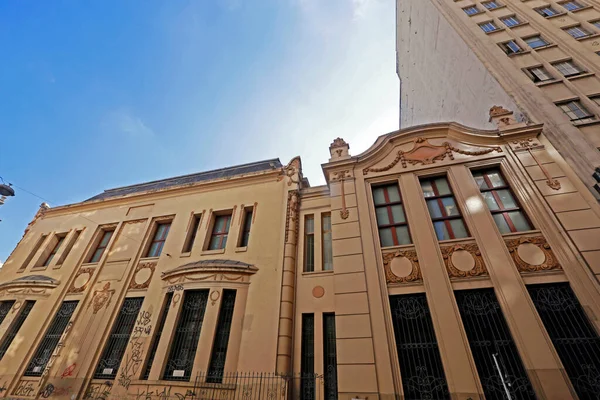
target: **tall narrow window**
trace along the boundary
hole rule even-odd
[[[182,307],[164,372],[162,380],[179,381],[189,381],[192,370],[206,308],[209,292],[208,290],[185,290]]]
[[[324,366],[323,370],[324,374],[324,399],[338,399],[337,374],[336,336],[335,319],[335,314],[331,313],[323,313],[323,346]]]
[[[509,392],[512,399],[536,399],[536,397],[517,349],[503,315],[493,289],[482,289],[478,290],[463,290],[455,293],[457,303],[486,399],[495,400],[506,400]]]
[[[249,242],[250,232],[252,224],[253,213],[253,209],[249,209],[244,212],[242,233],[241,234],[240,247],[247,247]]]
[[[100,240],[97,245],[88,262],[93,263],[99,262],[107,247],[114,232],[114,230],[105,230],[107,231],[102,231]]]
[[[463,221],[460,210],[457,205],[447,178],[443,176],[421,180],[421,186],[434,227],[438,240],[445,240],[469,237],[469,233]]]
[[[214,224],[210,241],[209,246],[209,250],[214,250],[225,249],[228,237],[229,230],[231,221],[231,213],[226,215],[219,215],[215,216]]]
[[[41,376],[44,369],[49,361],[51,356],[60,340],[77,306],[78,301],[64,301],[57,312],[36,351],[25,372],[24,376]]]
[[[314,244],[315,246],[314,237],[314,215],[306,215],[304,223],[304,272],[314,272]]]
[[[76,243],[82,232],[81,230],[77,230],[67,245],[67,246],[58,260],[57,259],[56,265],[62,265],[68,256],[70,252]]]
[[[333,270],[333,263],[332,240],[331,214],[322,214],[322,220],[321,224],[322,228],[322,241],[323,263],[323,270]]]
[[[499,230],[503,234],[514,232],[528,231],[532,229],[531,225],[513,194],[511,189],[506,182],[498,167],[486,170],[473,171],[473,176],[490,211]]]
[[[399,189],[398,184],[394,183],[383,186],[377,186],[373,188],[373,196],[381,246],[385,247],[409,244],[412,243],[402,200]]]
[[[568,61],[564,61],[552,64],[563,76],[568,77],[579,75],[584,73],[585,71],[571,60],[566,60]]]
[[[236,297],[236,291],[223,289],[223,296],[216,329],[216,335],[214,341],[206,382],[211,383],[220,383],[222,382],[230,334]]]
[[[0,302],[0,326],[8,314],[15,302],[16,301],[12,300],[10,301],[4,301]]]
[[[549,336],[559,356],[579,398],[583,400],[597,399],[598,393],[598,377],[600,373],[600,337],[587,317],[581,305],[568,283],[551,283],[553,284],[531,285],[527,286],[530,295]]]
[[[39,250],[42,245],[46,239],[48,235],[45,234],[40,236],[40,237],[35,244],[33,248],[21,266],[19,270],[20,271],[26,269],[35,255]]]
[[[569,117],[572,122],[579,123],[591,121],[595,120],[595,116],[587,110],[579,100],[573,100],[568,102],[557,104],[557,106],[561,108],[564,113]]]
[[[161,253],[168,235],[171,226],[171,222],[164,223],[157,223],[155,231],[153,237],[148,249],[147,253],[145,257],[159,257]]]
[[[166,296],[165,302],[161,313],[153,340],[148,353],[148,360],[143,374],[141,379],[146,381],[149,377],[151,369],[156,353],[158,346],[164,327],[173,296],[173,292],[169,292]]]
[[[50,253],[46,258],[42,266],[47,267],[51,262],[60,248],[65,239],[66,235],[67,234],[62,234],[64,235],[57,235],[56,240],[56,242],[52,249]]]
[[[527,74],[533,81],[534,82],[538,83],[539,82],[545,82],[550,81],[554,79],[550,73],[542,66],[537,66],[539,67],[534,67],[527,69]]]
[[[301,391],[300,400],[315,400],[315,384],[314,361],[314,314],[302,314],[302,326],[301,349]]]
[[[578,39],[586,37],[592,34],[580,25],[564,29],[565,31],[566,32],[574,38]]]
[[[516,41],[512,40],[500,44],[500,46],[507,55],[509,55],[517,53],[522,52],[522,48],[518,45]]]
[[[186,240],[182,252],[186,253],[191,252],[197,235],[201,220],[201,215],[199,214],[193,215],[193,216]]]
[[[553,8],[550,6],[546,6],[544,7],[543,7],[535,9],[538,13],[546,18],[553,16],[558,14],[558,11],[557,11]]]
[[[25,304],[22,306],[18,316],[15,319],[9,328],[3,340],[0,344],[0,360],[3,358],[20,329],[29,314],[35,303],[35,301],[25,301]]]
[[[533,49],[541,47],[546,46],[549,44],[545,39],[538,35],[534,36],[522,39]]]
[[[136,298],[126,298],[120,310],[96,369],[94,379],[114,379],[118,370],[125,352],[139,312],[143,302],[143,296]]]
[[[404,391],[404,399],[450,399],[449,393],[437,342],[426,298],[424,293],[419,294],[401,295],[390,296],[390,301],[393,325]]]

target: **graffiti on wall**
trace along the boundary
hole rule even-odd
[[[139,313],[129,342],[130,350],[126,355],[124,365],[122,366],[118,381],[119,385],[129,389],[130,385],[141,365],[143,361],[143,349],[146,339],[151,332],[152,327],[151,322],[151,311],[145,311],[141,310]]]
[[[103,383],[93,383],[89,385],[84,395],[83,400],[108,400],[108,398],[112,389],[113,383],[110,381],[106,381]]]

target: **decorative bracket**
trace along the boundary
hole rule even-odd
[[[334,172],[332,175],[331,182],[340,182],[341,186],[342,206],[342,210],[340,210],[340,214],[341,218],[345,220],[349,217],[349,211],[346,205],[345,196],[344,179],[351,177],[349,170],[344,170],[342,171]]]
[[[538,144],[533,142],[533,138],[526,139],[518,140],[513,141],[513,144],[517,145],[515,149],[527,151],[539,167],[546,178],[546,182],[547,186],[554,190],[561,190],[561,185],[559,181],[553,178],[550,174],[537,158],[531,150],[537,147],[542,147]]]

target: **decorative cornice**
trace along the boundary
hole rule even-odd
[[[538,237],[523,237],[515,239],[506,239],[505,241],[508,249],[519,271],[523,273],[538,272],[552,270],[560,270],[562,268],[555,257],[550,246],[544,237],[540,236]],[[531,265],[522,259],[521,258],[518,253],[518,248],[523,244],[532,244],[539,248],[545,255],[545,259],[543,263],[539,265]]]
[[[404,251],[398,251],[391,253],[387,253],[383,255],[383,262],[386,280],[387,284],[394,283],[408,283],[422,280],[422,277],[416,250],[406,250]],[[410,261],[412,268],[412,270],[410,274],[404,277],[399,277],[392,272],[390,265],[393,259],[399,257],[404,257]]]
[[[471,243],[467,244],[458,244],[442,247],[440,249],[442,253],[447,271],[450,278],[465,278],[488,275],[488,273],[480,251],[476,243]],[[474,263],[474,267],[468,271],[464,271],[457,268],[453,263],[452,256],[456,251],[466,251],[473,257]]]
[[[198,274],[198,273],[211,275],[218,274],[232,274],[251,275],[257,272],[258,268],[253,265],[231,260],[203,260],[183,265],[164,272],[161,275],[161,279],[171,282],[176,277]]]

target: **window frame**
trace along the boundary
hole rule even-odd
[[[304,243],[303,244],[304,249],[303,256],[303,272],[315,272],[315,243],[316,245],[315,237],[315,214],[305,214],[304,217],[303,234],[304,232],[303,239]],[[312,246],[311,261],[311,265],[309,265],[308,260],[309,260],[308,253],[309,249],[308,244],[308,237],[312,237]],[[313,220],[312,227],[312,232],[308,232],[307,225],[307,221]]]
[[[500,48],[501,48],[506,55],[510,56],[515,54],[519,54],[523,52],[524,52],[524,50],[515,39],[512,39],[505,42],[499,43]],[[510,43],[514,44],[514,45],[519,49],[515,51],[512,47],[509,46]]]
[[[529,67],[524,69],[524,71],[533,82],[537,84],[539,83],[555,81],[557,79],[542,65],[537,65],[539,66]],[[543,73],[548,76],[548,79],[540,79],[539,75],[538,75],[532,71],[537,69],[539,69],[543,70]]]
[[[582,75],[588,71],[585,70],[576,63],[571,59],[567,59],[565,60],[552,62],[551,64],[560,74],[566,78]],[[562,64],[569,64],[569,67],[576,71],[576,72],[565,74],[558,66]]]
[[[592,32],[591,32],[586,29],[580,24],[572,26],[565,28],[562,29],[573,38],[576,40],[579,40],[588,37],[592,35]],[[580,32],[582,35],[577,36],[573,35],[572,30],[576,30]]]
[[[51,251],[50,252],[46,257],[44,261],[40,266],[41,267],[47,267],[49,266],[56,255],[65,241],[67,236],[67,233],[62,233],[60,234],[56,234],[55,237],[56,241],[53,246]]]
[[[490,21],[483,22],[478,24],[478,25],[482,30],[485,33],[491,33],[501,29],[495,22],[494,20],[488,20]],[[484,27],[486,26],[490,26],[494,29],[488,30],[487,31]]]
[[[330,212],[321,213],[321,243],[322,265],[322,269],[325,271],[333,271],[333,262],[332,235],[331,214]],[[326,240],[326,235],[328,235],[330,243],[331,255],[331,260],[326,260],[326,256],[325,252],[326,246],[325,244]],[[325,218],[329,218],[329,230],[325,230]]]
[[[156,221],[155,220],[151,238],[148,242],[144,257],[142,258],[157,258],[161,255],[164,248],[165,243],[168,237],[172,225],[173,219]],[[155,244],[160,244],[158,248],[158,254],[152,253],[152,250]],[[159,238],[158,235],[162,226],[167,226],[167,228],[161,232],[163,233]]]
[[[573,124],[582,123],[594,121],[597,119],[595,114],[589,111],[581,101],[578,97],[577,99],[573,99],[566,101],[555,103],[564,113],[568,117]],[[586,112],[585,116],[578,118],[571,118],[568,112],[562,107],[572,103],[577,105],[579,110]],[[569,109],[570,112],[574,112],[573,110]]]
[[[214,213],[213,212],[210,230],[210,235],[206,235],[208,236],[205,251],[224,251],[229,241],[229,234],[231,229],[231,225],[233,214],[233,210],[226,210],[222,212]],[[220,218],[226,218],[224,226],[225,230],[221,231],[216,231],[218,225],[217,223]],[[215,236],[219,236],[219,240],[217,248],[211,248],[211,244]]]
[[[520,20],[520,18],[515,14],[511,14],[513,15],[510,15],[498,18],[500,19],[500,20],[505,26],[510,28],[513,27],[521,25],[525,22]],[[516,23],[510,25],[506,23],[506,20],[512,20],[511,19],[517,22]]]
[[[479,14],[483,12],[484,11],[480,10],[476,4],[475,4],[462,8],[466,15],[471,16]],[[470,10],[473,9],[476,11],[472,13],[470,13],[466,10]]]
[[[535,8],[534,11],[535,11],[540,15],[545,18],[550,18],[558,15],[562,13],[561,12],[553,8],[551,4],[547,4],[547,5],[540,7]],[[545,10],[549,10],[552,12],[551,14],[543,12]]]
[[[558,4],[566,10],[570,12],[573,12],[584,8],[588,5],[584,5],[584,4],[574,0],[567,0],[569,1],[565,1],[558,3]],[[575,8],[571,8],[567,7],[567,4],[572,4],[576,6]]]
[[[424,200],[426,208],[438,242],[460,239],[467,239],[472,237],[470,230],[463,215],[463,212],[455,196],[454,191],[447,173],[439,174],[419,177],[419,186],[421,190],[421,194]],[[467,236],[461,238],[457,238],[449,222],[454,219],[458,219],[462,220]],[[441,199],[449,197],[453,198],[455,204],[458,211],[458,215],[452,216],[446,216],[446,210]],[[434,180],[438,178],[445,178],[448,184],[451,194],[439,195],[439,190]],[[443,221],[450,238],[446,239],[441,239],[437,238],[437,232],[435,228],[435,222],[439,222]],[[430,212],[426,202],[429,200],[436,200],[442,214],[442,217],[433,217]],[[431,180],[432,188],[434,191],[434,196],[426,197],[422,187],[422,182]]]
[[[508,234],[521,233],[536,230],[534,225],[529,217],[520,200],[515,194],[500,165],[495,166],[488,166],[471,169],[471,174],[473,177],[476,186],[480,192],[482,201],[492,216],[492,219],[495,214],[502,214],[502,215],[510,230],[510,232],[502,235]],[[517,230],[508,213],[517,211],[520,212],[529,225],[530,229],[521,231]],[[504,208],[504,205],[500,197],[496,191],[505,190],[509,192],[517,206],[512,208]],[[503,186],[494,187],[488,176],[485,173],[489,171],[497,171],[504,182]],[[487,204],[483,192],[491,192],[494,199],[500,208],[497,210],[492,210]],[[482,173],[482,175],[488,187],[489,188],[482,188],[478,185],[474,175],[472,175],[477,172]]]
[[[110,228],[102,228],[97,236],[97,240],[92,251],[91,251],[87,261],[87,263],[97,263],[101,261],[104,254],[106,250],[110,245],[114,235],[116,227],[112,227]],[[105,245],[103,245],[104,239],[107,234],[109,234],[108,238]],[[97,260],[95,256],[100,250]]]
[[[254,211],[254,207],[247,207],[242,209],[242,214],[241,227],[239,235],[239,238],[237,246],[239,248],[245,248],[249,245],[250,234],[253,222]]]
[[[545,47],[551,45],[551,43],[546,40],[541,34],[536,34],[534,35],[533,35],[522,38],[525,43],[532,49],[537,49]],[[535,48],[529,41],[529,40],[537,38],[536,42],[537,41],[544,43],[538,46],[536,44]]]
[[[193,214],[190,222],[189,227],[184,244],[182,249],[182,253],[191,253],[193,247],[198,235],[198,231],[200,230],[202,219],[203,213],[196,213],[198,214]]]
[[[495,0],[487,0],[489,1],[482,2],[481,5],[488,10],[494,10],[502,7],[503,5],[499,3]],[[492,7],[488,7],[488,5],[495,5]]]
[[[410,245],[414,244],[408,220],[400,186],[398,181],[393,181],[391,182],[384,182],[373,184],[371,186],[371,195],[373,199],[373,209],[375,213],[375,223],[381,248]],[[400,205],[404,214],[405,222],[392,222],[394,223],[380,225],[377,219],[377,208],[386,208],[389,221],[394,221],[392,207],[396,205]],[[390,229],[393,243],[391,246],[384,246],[381,239],[380,229]],[[395,229],[402,226],[405,226],[408,234],[409,243],[405,244],[401,244]],[[385,203],[377,204],[375,202],[375,197],[373,194],[375,190],[383,187],[384,191],[384,199]],[[399,201],[390,201],[389,194],[387,188],[394,185],[398,191],[399,197]]]

